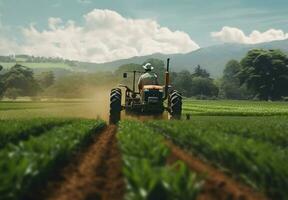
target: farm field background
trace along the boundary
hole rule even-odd
[[[74,100],[62,100],[38,102],[27,101],[11,102],[6,101],[0,103],[0,119],[24,119],[44,117],[58,117],[63,118],[68,117],[81,118],[92,119],[101,118],[107,120],[109,115],[107,111],[108,107],[107,103],[103,100],[82,100],[76,99]]]
[[[49,177],[55,170],[69,164],[75,153],[82,150],[91,138],[95,138],[96,145],[108,144],[101,149],[111,149],[111,143],[118,144],[118,160],[120,153],[123,164],[119,169],[123,174],[126,190],[118,191],[117,195],[121,195],[128,199],[151,199],[155,198],[168,199],[197,199],[200,195],[202,199],[209,191],[205,182],[211,177],[200,173],[189,165],[186,160],[170,161],[173,154],[170,147],[165,144],[164,140],[169,140],[189,156],[198,158],[207,164],[212,166],[238,182],[252,188],[252,193],[244,194],[244,198],[258,192],[272,199],[288,199],[287,191],[288,164],[288,112],[287,103],[283,102],[227,101],[211,101],[185,100],[183,106],[184,110],[182,120],[178,121],[168,121],[165,115],[155,120],[137,119],[123,115],[117,130],[113,127],[109,133],[104,132],[99,134],[106,124],[100,119],[108,120],[108,106],[104,101],[75,99],[70,101],[61,100],[37,102],[27,101],[11,102],[5,101],[0,102],[0,168],[7,171],[1,175],[0,192],[0,196],[6,199],[33,198],[32,188],[36,185],[45,187],[46,181],[50,181]],[[115,171],[115,166],[107,164],[106,172]],[[109,161],[112,154],[108,151],[99,157],[107,156]],[[108,175],[104,173],[105,177],[111,182],[116,181]],[[191,120],[184,120],[187,113],[191,114]],[[221,193],[229,196],[229,192],[225,191]],[[118,180],[119,184],[124,187],[122,182]],[[91,178],[95,176],[88,173]],[[73,190],[70,195],[74,195]],[[267,199],[262,197],[258,199]]]
[[[52,101],[42,101],[37,102],[29,101],[4,101],[0,102],[0,119],[34,118],[37,117],[81,117],[89,119],[94,119],[99,117],[105,120],[108,120],[109,105],[107,103],[108,99],[89,99],[81,100],[83,99],[65,100],[66,99],[58,100],[56,99]],[[225,100],[221,101],[204,100],[206,101],[196,100],[185,100],[183,103],[183,115],[190,114],[193,116],[266,116],[288,116],[288,103],[284,102],[270,102],[248,101],[229,101]],[[123,115],[124,119],[125,115]]]
[[[221,101],[207,100],[203,101],[197,100],[188,100],[190,99],[184,101],[183,108],[184,113],[190,113],[194,115],[213,116],[263,116],[284,115],[288,115],[288,106],[287,102],[274,102],[244,101],[234,100],[236,101],[229,100],[219,100]]]

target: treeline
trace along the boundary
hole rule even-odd
[[[183,95],[188,97],[207,98],[232,99],[243,99],[268,100],[287,100],[288,92],[288,56],[279,50],[274,50],[254,49],[249,51],[245,57],[239,62],[236,60],[230,60],[225,67],[222,78],[214,80],[210,78],[208,73],[203,69],[201,69],[199,65],[191,75],[188,71],[179,72],[175,77],[174,84],[176,88],[182,91]]]
[[[15,55],[11,55],[9,56],[0,56],[0,62],[9,63],[14,63],[18,61],[16,60],[21,60],[22,63],[64,63],[71,66],[77,66],[78,61],[74,61],[66,59],[65,59],[58,57],[49,57],[35,56],[23,55],[19,55],[13,56]]]
[[[209,73],[204,69],[202,69],[200,65],[199,65],[195,68],[193,73],[191,73],[187,70],[182,71],[178,73],[172,73],[171,78],[171,85],[176,89],[181,92],[183,96],[188,97],[195,97],[199,99],[205,99],[209,98],[212,99],[216,99],[218,95],[219,91],[219,89],[214,79],[211,78]]]
[[[288,93],[288,58],[286,54],[279,50],[272,50],[254,49],[249,51],[245,57],[239,62],[233,61],[228,62],[224,71],[224,75],[222,81],[222,86],[224,97],[237,99],[245,97],[250,99],[269,100],[276,100],[287,99]]]
[[[44,72],[39,75],[35,77],[32,69],[29,68],[18,64],[16,64],[8,70],[3,70],[3,66],[0,66],[0,98],[1,100],[4,96],[5,97],[12,99],[16,99],[17,97],[24,96],[36,97],[39,93],[43,91],[49,87],[54,84],[55,78],[53,72]]]
[[[239,61],[233,59],[227,63],[223,72],[223,77],[214,80],[207,71],[200,64],[191,71],[171,72],[171,85],[178,90],[186,97],[191,97],[199,99],[244,99],[267,100],[278,100],[287,99],[288,93],[288,56],[279,50],[272,50],[254,49],[249,51],[245,57]],[[132,74],[128,74],[128,79],[121,78],[124,72],[136,70],[143,71],[142,64],[135,64],[131,63],[120,66],[115,72],[79,73],[70,73],[55,79],[53,72],[43,72],[35,76],[32,70],[28,68],[18,64],[6,71],[0,67],[0,92],[0,98],[5,97],[16,99],[18,96],[76,98],[87,97],[99,93],[100,90],[109,90],[109,88],[115,87],[119,83],[125,84],[132,88]],[[150,62],[154,67],[154,72],[158,74],[160,84],[164,84],[165,63],[161,60],[152,58],[145,61],[143,64]]]

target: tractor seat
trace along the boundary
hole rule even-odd
[[[144,85],[143,87],[143,91],[145,89],[151,89],[158,90],[162,90],[163,88],[163,86],[155,85]]]

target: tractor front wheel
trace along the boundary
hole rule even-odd
[[[111,90],[110,97],[110,123],[116,123],[120,120],[121,104],[121,100],[122,96],[121,89],[117,88],[115,88]]]
[[[168,103],[170,110],[170,114],[173,120],[174,119],[179,119],[181,118],[182,110],[182,97],[180,93],[177,91],[176,90],[172,91],[169,95]]]

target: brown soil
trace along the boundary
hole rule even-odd
[[[169,141],[165,143],[170,147],[171,151],[171,155],[168,162],[172,163],[178,160],[181,160],[185,162],[189,168],[198,174],[203,175],[206,177],[203,188],[199,195],[198,194],[197,200],[265,200],[269,199],[262,194],[255,191],[249,187],[243,184],[236,181],[219,170],[208,164],[204,162],[198,158],[184,151],[180,148]]]
[[[93,143],[89,146],[85,152],[78,156],[77,161],[73,162],[62,171],[60,180],[50,183],[47,190],[49,194],[47,199],[52,200],[101,200],[120,200],[124,198],[125,186],[123,176],[121,171],[122,167],[121,155],[117,145],[116,132],[118,127],[111,125],[106,128],[98,137],[95,137]]]

